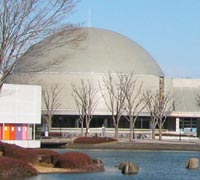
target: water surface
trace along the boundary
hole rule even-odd
[[[23,178],[15,179],[17,178],[5,179],[6,180],[65,180],[67,179],[78,180],[82,179],[87,180],[119,180],[123,179],[124,180],[128,179],[141,180],[200,180],[200,169],[194,170],[189,170],[185,168],[186,162],[189,158],[195,157],[200,159],[200,152],[176,152],[170,151],[172,152],[162,151],[124,151],[96,150],[97,151],[91,150],[83,150],[85,151],[77,150],[73,151],[79,151],[84,152],[93,157],[102,160],[104,164],[105,168],[105,172],[92,173],[76,174],[46,174],[28,178]],[[136,163],[140,168],[138,174],[131,176],[126,176],[122,174],[115,166],[124,161],[132,161]],[[63,153],[69,150],[61,149],[63,150],[56,150]]]

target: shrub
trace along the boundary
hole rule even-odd
[[[23,161],[18,160],[6,157],[1,157],[0,160],[0,177],[27,177],[35,175],[38,175],[37,170],[27,163]]]
[[[117,141],[116,139],[107,137],[78,137],[80,138],[76,138],[74,141],[74,143],[85,144],[91,144],[104,143]]]
[[[37,155],[32,149],[28,149],[17,146],[18,145],[11,144],[0,142],[0,149],[2,149],[3,153],[4,156],[16,159],[22,160],[27,162],[34,163],[37,161]]]
[[[93,160],[86,154],[78,152],[69,152],[67,153],[61,154],[58,158],[56,164],[55,162],[55,167],[61,168],[78,169],[85,169],[88,165],[92,165],[93,164]]]
[[[33,150],[35,154],[38,154],[36,155],[40,158],[41,156],[41,161],[39,158],[39,162],[50,163],[54,164],[56,162],[59,155],[59,154],[58,152],[46,149],[35,149]]]
[[[23,148],[13,144],[9,144],[0,142],[0,148],[3,152],[3,154],[4,156],[16,159],[22,160],[27,162],[32,163],[34,164],[39,162],[48,163],[54,163],[56,160],[59,153],[56,152],[51,150],[37,149],[31,149]]]

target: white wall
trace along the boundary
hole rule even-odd
[[[40,86],[30,85],[20,85],[8,84],[4,84],[1,90],[0,95],[0,123],[17,123],[36,124],[40,124],[41,122],[41,88]]]
[[[2,140],[2,142],[11,144],[15,144],[21,147],[28,148],[40,148],[41,146],[41,141],[39,140]]]

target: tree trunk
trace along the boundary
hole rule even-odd
[[[86,135],[86,137],[89,136],[89,127],[86,127],[85,137]]]
[[[152,138],[154,141],[155,137],[155,127],[152,127]]]
[[[81,121],[81,136],[84,136],[83,127],[83,121]]]
[[[162,141],[162,128],[159,127],[159,141]]]
[[[134,129],[132,120],[130,120],[130,131],[129,140],[130,142],[135,138],[134,135],[135,137],[134,133]]]
[[[52,116],[50,114],[48,117],[47,127],[48,125],[48,130],[50,130],[52,126]]]
[[[155,120],[152,120],[151,123],[152,135],[152,139],[155,140],[155,134],[156,126],[157,124]]]
[[[118,139],[119,134],[118,130],[118,126],[116,124],[115,127],[115,138]]]
[[[89,136],[89,127],[90,125],[89,124],[91,123],[87,122],[86,123],[86,130],[85,135],[86,137]]]
[[[119,127],[118,123],[119,125],[118,121],[119,122],[117,118],[118,117],[112,116],[113,124],[113,125],[115,129],[115,138],[118,139],[118,134],[119,136],[118,131],[118,125]]]

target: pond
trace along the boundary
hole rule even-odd
[[[77,150],[72,151],[80,151],[86,153],[91,156],[98,159],[102,160],[104,164],[105,168],[104,172],[93,173],[75,174],[45,174],[32,177],[28,178],[23,178],[15,179],[17,178],[5,179],[8,180],[65,180],[67,179],[78,180],[82,179],[87,180],[107,180],[105,179],[114,180],[128,179],[141,180],[189,180],[187,179],[194,180],[199,180],[200,176],[200,169],[194,170],[189,170],[185,168],[186,162],[189,158],[195,157],[200,159],[200,152],[186,152],[164,151],[122,151],[100,150],[83,150],[85,151]],[[139,173],[135,175],[128,176],[123,175],[115,166],[124,161],[132,161],[136,163],[139,167]],[[56,151],[63,153],[69,151],[65,149],[61,149]]]

